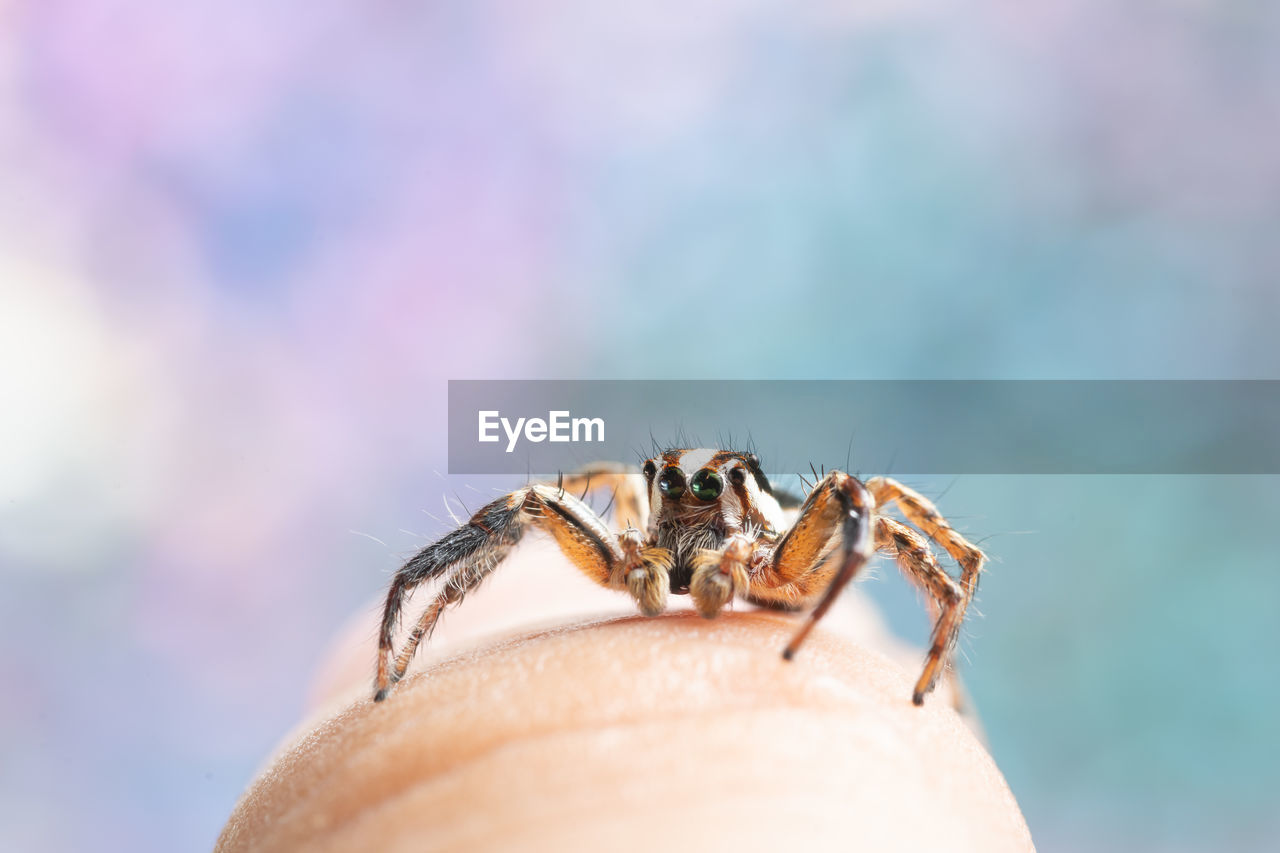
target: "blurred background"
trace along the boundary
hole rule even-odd
[[[1244,0],[1091,0],[900,2],[522,2],[35,0],[0,4],[0,850],[207,849],[259,763],[300,714],[319,656],[339,625],[379,595],[400,559],[442,531],[444,495],[510,484],[444,477],[447,378],[1275,378],[1280,372],[1280,5]],[[936,480],[899,473],[931,495],[996,557],[966,639],[968,682],[1040,850],[1271,850],[1280,834],[1275,643],[1279,477],[970,477]],[[906,637],[922,642],[928,628],[911,592],[888,566],[870,590]]]

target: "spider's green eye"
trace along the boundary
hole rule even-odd
[[[684,475],[679,468],[671,467],[665,469],[658,481],[659,490],[663,496],[669,499],[677,500],[684,494],[686,487]]]
[[[700,470],[695,474],[690,482],[690,486],[693,493],[700,501],[712,501],[722,493],[723,485],[721,477],[713,469],[705,468]]]

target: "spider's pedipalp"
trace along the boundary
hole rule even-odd
[[[755,537],[744,534],[734,534],[721,549],[700,549],[694,557],[694,566],[689,591],[698,612],[705,618],[715,618],[737,593],[745,591],[749,585],[749,564],[754,548]]]
[[[635,528],[628,528],[618,535],[618,540],[623,556],[614,572],[609,585],[616,588],[625,588],[631,595],[644,615],[653,616],[665,611],[670,587],[670,572],[673,562],[672,554],[669,549],[653,546],[646,546],[644,536]]]

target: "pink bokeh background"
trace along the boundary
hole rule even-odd
[[[443,502],[505,485],[444,477],[445,383],[449,378],[1230,378],[1275,376],[1280,172],[1280,11],[1266,4],[1177,2],[782,3],[699,0],[625,8],[594,3],[39,1],[0,6],[0,679],[0,849],[165,851],[208,847],[259,761],[299,715],[322,648],[408,552],[442,531]],[[1214,750],[1186,750],[1211,714],[1199,705],[1140,728],[1151,737],[1122,772],[1104,762],[1131,733],[1121,715],[1073,716],[1072,705],[1128,676],[1099,649],[1035,718],[1014,687],[1037,663],[1000,650],[1045,627],[1035,611],[1077,589],[1018,583],[1018,539],[1005,546],[1005,585],[989,584],[987,639],[973,689],[986,704],[993,743],[1042,849],[1262,849],[1278,828],[1256,793],[1273,780],[1253,739],[1276,696],[1249,681],[1261,621],[1274,545],[1260,533],[1277,493],[1272,479],[1230,486],[1258,523],[1216,550],[1240,611],[1185,642],[1225,642],[1221,707],[1244,708]],[[1113,489],[978,480],[950,498],[996,531],[1018,530],[1017,512],[1043,506],[1042,524],[1085,511],[1100,525],[1122,512],[1157,532],[1165,516]],[[1132,575],[1098,572],[1124,613],[1140,613],[1161,568],[1189,550],[1152,532]],[[1089,563],[1067,545],[1027,553],[1053,579]],[[1193,501],[1216,486],[1185,484],[1161,511],[1225,512]],[[1061,758],[1097,744],[1099,763],[1064,773]],[[1141,638],[1158,631],[1159,612],[1135,628]],[[1172,612],[1197,608],[1190,590]]]

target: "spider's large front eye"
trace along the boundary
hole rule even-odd
[[[659,490],[664,497],[674,500],[678,500],[685,493],[686,485],[684,476],[680,468],[670,467],[665,469],[658,481]]]
[[[699,500],[710,501],[719,497],[723,489],[723,483],[721,477],[713,469],[705,468],[698,471],[690,481],[690,486],[693,493]]]

